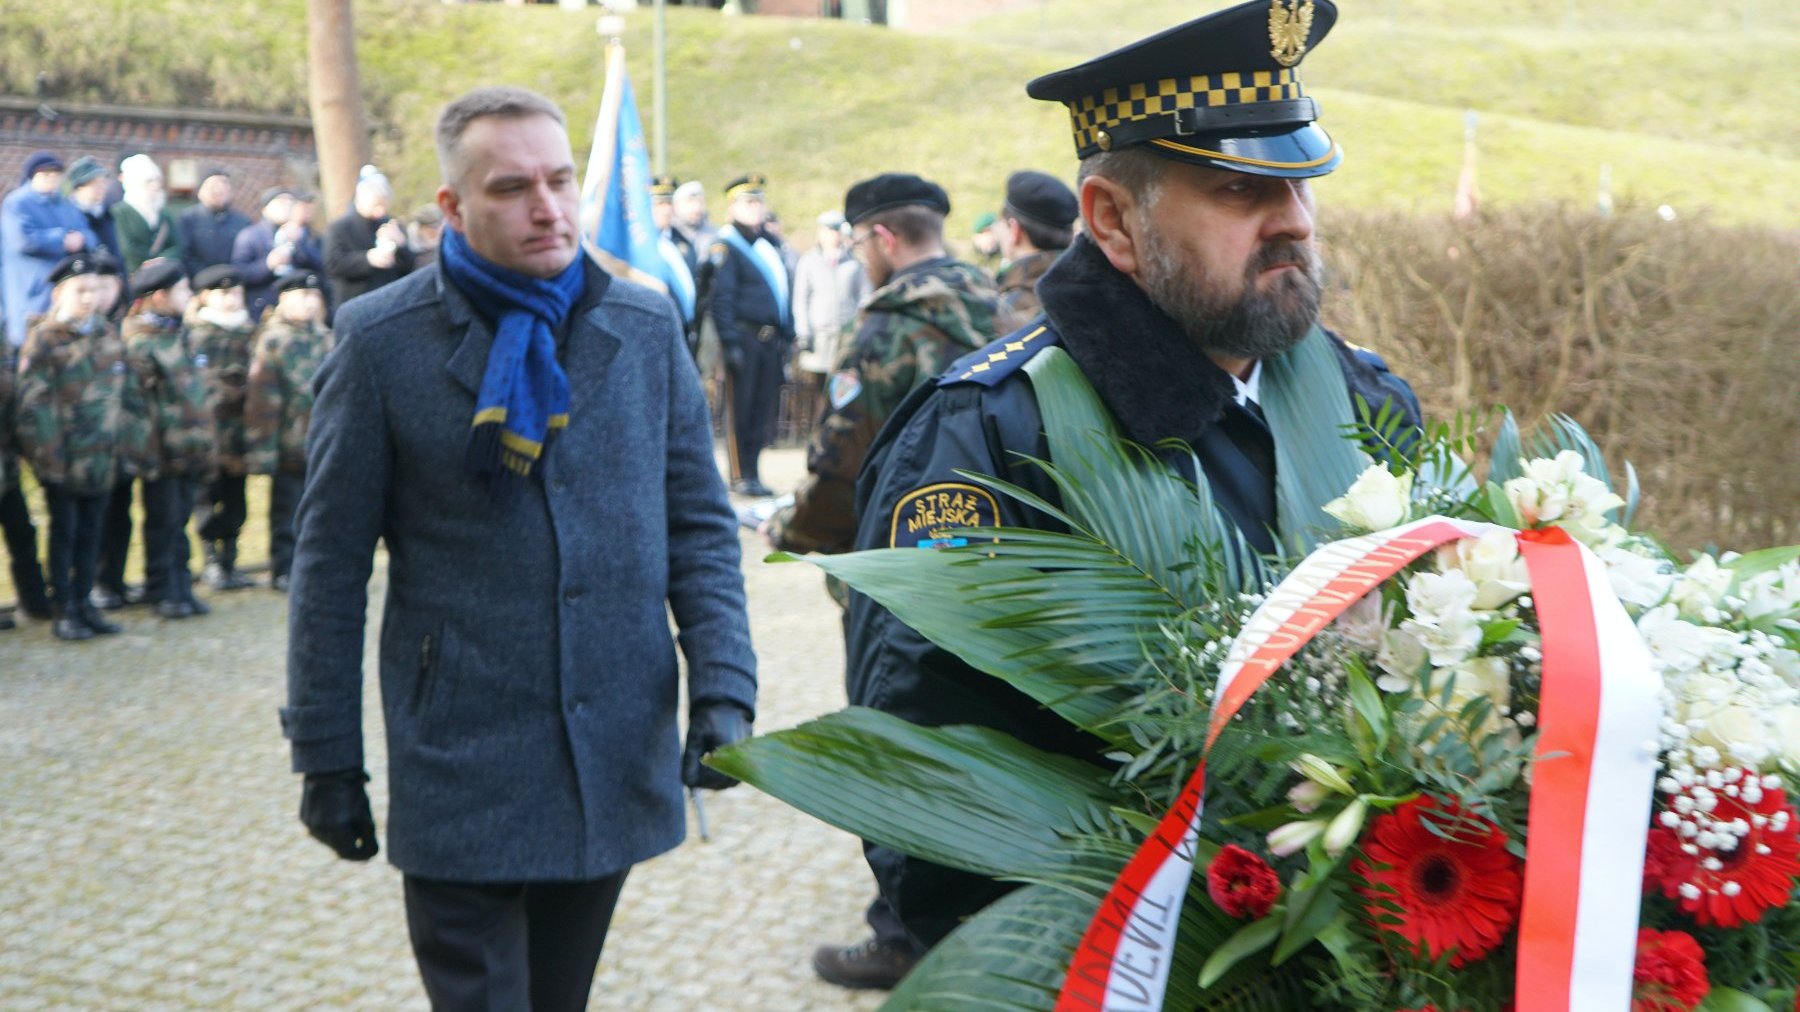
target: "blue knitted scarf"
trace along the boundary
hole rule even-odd
[[[495,334],[477,400],[466,457],[467,467],[488,485],[497,500],[508,501],[531,474],[552,431],[567,427],[570,401],[569,380],[557,360],[554,334],[585,291],[585,274],[581,255],[557,276],[543,280],[493,264],[474,251],[458,230],[444,229],[438,259],[445,276],[482,315],[495,323]]]

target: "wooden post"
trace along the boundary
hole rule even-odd
[[[319,218],[327,222],[341,215],[350,202],[359,169],[371,159],[371,148],[360,88],[351,0],[307,0],[309,102],[319,160],[323,205]]]

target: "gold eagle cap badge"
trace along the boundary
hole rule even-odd
[[[1269,33],[1272,46],[1271,55],[1282,67],[1291,67],[1300,62],[1305,53],[1313,20],[1314,10],[1313,0],[1271,0],[1269,19]]]

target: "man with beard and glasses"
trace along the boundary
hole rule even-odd
[[[901,404],[872,447],[858,484],[856,548],[931,547],[949,543],[946,528],[1013,526],[1056,529],[1056,521],[969,480],[967,473],[999,477],[1056,504],[1059,490],[1034,461],[1051,458],[1029,362],[1058,347],[1093,387],[1125,438],[1158,451],[1191,480],[1204,484],[1253,550],[1269,554],[1332,525],[1320,508],[1359,473],[1363,450],[1341,433],[1363,402],[1374,412],[1390,406],[1416,427],[1420,411],[1412,391],[1372,354],[1355,349],[1318,325],[1322,275],[1313,237],[1313,201],[1307,180],[1336,169],[1342,153],[1316,121],[1316,103],[1302,94],[1296,66],[1336,22],[1331,0],[1255,0],[1176,27],[1076,67],[1031,81],[1030,96],[1067,104],[1074,124],[1082,233],[1037,285],[1044,311],[1020,329],[960,360]],[[852,594],[846,618],[849,699],[923,725],[977,724],[1003,731],[1039,748],[1103,763],[1101,744],[1001,680],[978,672],[920,636],[862,594]],[[840,984],[891,987],[924,951],[1011,886],[869,845],[866,850],[880,890],[869,941],[826,955]],[[1163,450],[1172,439],[1193,453]]]

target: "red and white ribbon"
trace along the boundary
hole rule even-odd
[[[1558,530],[1519,536],[1537,600],[1545,658],[1539,713],[1538,754],[1561,753],[1534,766],[1524,905],[1520,930],[1518,1012],[1629,1009],[1642,861],[1655,769],[1654,749],[1644,747],[1657,731],[1659,686],[1635,628],[1608,587],[1601,562]],[[1192,871],[1204,795],[1204,758],[1171,810],[1123,870],[1078,944],[1056,1006],[1057,1012],[1137,1012],[1162,1008],[1181,906]],[[1219,676],[1206,746],[1284,663],[1354,602],[1437,545],[1498,529],[1491,525],[1433,516],[1387,531],[1322,545],[1268,594],[1236,639]]]

